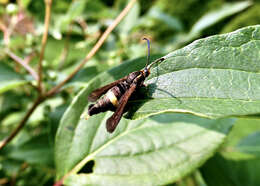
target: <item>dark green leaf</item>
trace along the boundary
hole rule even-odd
[[[227,185],[227,186],[231,185],[238,186],[247,185],[252,186],[260,184],[258,173],[260,169],[259,146],[259,132],[255,132],[260,130],[260,120],[254,119],[239,119],[234,125],[232,129],[220,151],[222,153],[215,156],[211,159],[202,167],[202,171],[203,175],[207,182],[208,186]]]
[[[251,154],[252,154],[256,156],[260,157],[260,132],[258,131],[259,132],[255,132],[242,139],[239,143],[236,148],[240,151],[244,153]]]
[[[3,63],[0,63],[0,93],[2,93],[9,90],[17,87],[21,85],[23,85],[27,83],[27,81],[23,79],[20,75],[13,71],[10,67]]]
[[[118,26],[119,31],[120,29],[120,34],[123,40],[124,39],[125,39],[129,33],[136,23],[137,23],[140,12],[140,7],[139,3],[135,3],[135,4],[132,9],[131,9],[127,15]]]
[[[177,41],[177,45],[176,43],[174,47],[177,48],[183,45],[183,43],[187,43],[192,41],[196,38],[200,36],[201,36],[202,32],[207,29],[218,23],[224,19],[228,17],[238,13],[249,7],[249,6],[253,4],[249,1],[242,1],[240,2],[226,3],[221,6],[220,8],[216,9],[214,9],[203,16],[194,24],[189,33],[185,34],[181,33],[179,35],[175,36]]]
[[[256,142],[260,140],[258,139],[258,134],[260,130],[260,120],[258,119],[248,119],[242,118],[238,120],[237,120],[232,130],[228,136],[226,140],[224,145],[222,147],[221,154],[227,158],[239,161],[240,160],[248,160],[256,158],[259,158],[259,143]]]
[[[76,18],[81,15],[83,11],[87,1],[85,0],[80,0],[72,2],[68,11],[66,15],[66,17],[67,15],[70,21]]]
[[[5,170],[7,175],[11,176],[15,174],[19,173],[20,168],[21,166],[21,162],[9,159],[3,159],[5,160],[1,160],[1,170]]]
[[[205,179],[208,186],[243,186],[255,186],[259,185],[260,181],[259,173],[260,169],[260,159],[243,160],[239,161],[227,159],[218,154],[211,159],[202,167],[201,171],[204,178]]]
[[[156,19],[160,20],[172,29],[174,30],[181,31],[183,30],[183,26],[179,19],[178,19],[175,17],[169,15],[163,12],[157,7],[152,7],[154,8],[151,8],[148,14],[148,16]]]
[[[43,164],[52,165],[53,163],[53,149],[48,140],[48,136],[46,135],[40,135],[42,136],[38,136],[31,139],[25,143],[21,145],[20,145],[11,151],[12,152],[8,154],[8,157],[13,159],[18,160],[24,161],[28,163],[37,164]]]
[[[217,10],[212,11],[203,16],[202,18],[197,21],[197,22],[192,28],[190,32],[190,35],[195,35],[199,33],[205,29],[222,20],[227,17],[239,12],[249,7],[253,3],[250,1],[243,1],[239,2],[229,3],[223,4],[223,6]]]
[[[68,25],[70,23],[81,15],[84,9],[87,2],[86,0],[79,0],[75,1],[71,3],[68,11],[61,25],[62,26]]]

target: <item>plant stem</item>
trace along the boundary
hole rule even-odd
[[[38,80],[39,79],[37,74],[31,66],[27,64],[24,60],[17,56],[15,54],[8,50],[5,50],[5,53],[16,62],[25,68],[32,76],[37,82]]]
[[[44,54],[46,46],[48,35],[48,31],[49,25],[51,14],[51,10],[52,0],[45,0],[45,14],[44,29],[44,33],[42,38],[41,47],[42,45],[41,50],[38,65],[38,85],[39,93],[42,94],[42,63],[44,56]]]
[[[86,56],[84,59],[75,69],[70,75],[57,85],[47,92],[47,96],[51,96],[59,91],[62,86],[75,76],[75,75],[86,63],[91,57],[93,57],[98,50],[102,45],[106,39],[112,31],[127,14],[132,7],[136,1],[137,0],[131,0],[128,4],[122,11],[114,21],[106,30],[102,35],[98,41],[88,54]]]

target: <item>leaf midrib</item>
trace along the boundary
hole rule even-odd
[[[183,68],[177,69],[173,71],[171,71],[167,72],[169,71],[162,72],[163,68],[161,68],[157,67],[160,72],[161,69],[161,74],[155,76],[151,76],[153,77],[147,79],[147,80],[145,81],[150,80],[154,78],[158,78],[163,75],[174,73],[179,71],[183,71],[193,69],[197,70],[201,69],[206,70],[204,69],[213,70],[225,70],[242,72],[250,74],[253,74],[260,75],[260,68],[259,70],[255,72],[253,71],[249,71],[241,69],[224,68],[222,68],[216,67],[218,68],[212,67],[195,67]],[[154,74],[156,73],[151,73]]]
[[[160,151],[173,146],[176,145],[178,145],[184,142],[186,142],[191,139],[191,138],[196,137],[208,131],[206,130],[202,130],[186,138],[180,140],[175,143],[165,146],[155,149],[148,151],[144,151],[139,153],[133,154],[117,155],[112,155],[98,156],[98,158],[108,157],[110,158],[125,157],[129,157],[129,156],[133,157],[141,155],[146,154],[154,153],[156,151]],[[176,146],[176,148],[185,153],[188,154],[187,152],[186,152],[182,149]],[[138,128],[140,129],[149,128],[152,128],[148,126],[145,127],[140,128],[142,127]],[[208,128],[206,129],[210,129],[212,128]]]
[[[251,102],[257,102],[259,101],[260,103],[260,99],[255,100],[247,99],[236,99],[224,98],[208,97],[175,97],[177,98],[171,97],[166,97],[164,98],[150,98],[144,99],[132,100],[128,102],[131,103],[135,103],[144,102],[148,102],[154,100],[154,101],[159,100],[165,100],[174,99],[178,98],[176,99],[186,100],[184,99],[189,100],[193,100],[193,101],[197,100],[198,101],[202,101],[199,99],[208,100],[223,100],[228,102],[229,101],[234,101]]]

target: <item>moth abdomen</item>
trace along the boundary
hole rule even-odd
[[[117,108],[119,101],[120,97],[123,95],[127,88],[127,86],[123,84],[118,84],[110,89],[105,95],[94,104],[91,104],[88,109],[88,113],[90,116],[96,114],[100,113],[101,112],[105,112],[109,110],[113,111]]]
[[[107,112],[105,111],[112,110],[112,112],[115,108],[113,104],[111,102],[106,95],[105,96],[96,102],[95,104],[91,104],[88,109],[88,115],[91,116],[95,114],[97,114],[101,112]]]

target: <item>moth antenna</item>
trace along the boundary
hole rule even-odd
[[[152,65],[156,64],[156,63],[164,61],[166,59],[163,57],[161,58],[160,58],[154,61],[146,67],[144,68],[147,68],[149,70],[150,69]]]
[[[144,37],[144,38],[142,39],[147,41],[148,50],[147,61],[145,68],[147,68],[148,65],[150,61],[150,40],[149,39]]]

